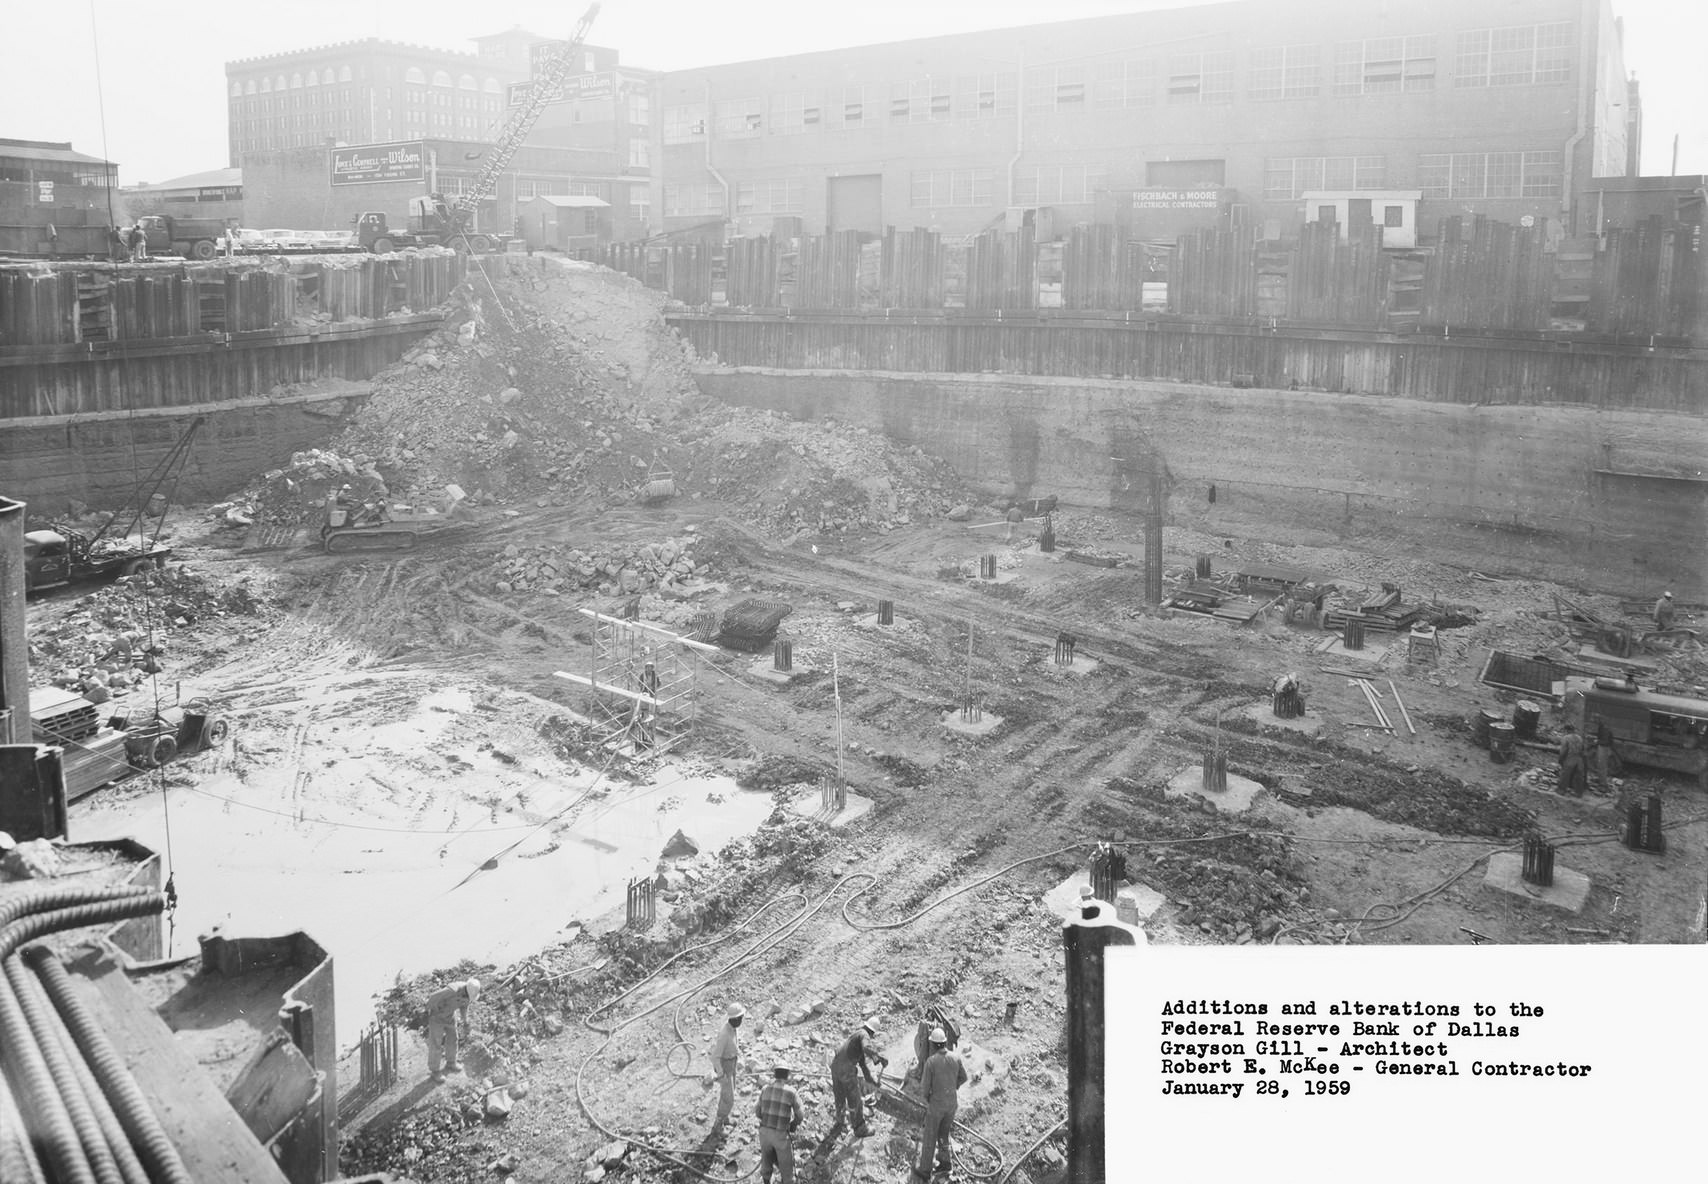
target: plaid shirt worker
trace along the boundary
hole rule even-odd
[[[762,1128],[787,1131],[802,1121],[804,1114],[797,1091],[785,1081],[772,1080],[761,1089],[756,1104],[756,1115]]]

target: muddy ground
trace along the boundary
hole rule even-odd
[[[1551,793],[1552,755],[1529,748],[1503,766],[1472,745],[1467,719],[1514,698],[1475,682],[1491,644],[1531,653],[1557,634],[1547,585],[1437,567],[1423,557],[1165,533],[1171,574],[1214,549],[1219,561],[1306,562],[1346,585],[1372,587],[1392,568],[1439,599],[1478,607],[1477,623],[1447,631],[1440,664],[1409,666],[1397,650],[1376,667],[1376,686],[1402,695],[1419,733],[1377,734],[1362,695],[1317,648],[1329,636],[1261,618],[1246,626],[1142,606],[1142,561],[1105,569],[1064,560],[1069,544],[1142,558],[1140,520],[1068,509],[1058,551],[941,515],[956,491],[924,485],[936,510],[862,527],[858,505],[809,534],[793,510],[763,514],[684,483],[676,498],[649,508],[571,484],[542,497],[487,498],[475,528],[398,555],[327,556],[311,545],[245,552],[243,532],[190,514],[179,527],[174,616],[152,613],[167,668],[138,697],[170,680],[224,705],[235,725],[222,749],[100,791],[72,808],[74,838],[127,830],[163,848],[173,804],[224,852],[185,843],[185,900],[180,945],[200,919],[304,927],[362,971],[380,1021],[404,1026],[400,1081],[347,1116],[344,1170],[390,1170],[419,1181],[738,1177],[756,1161],[749,1121],[718,1147],[704,1142],[714,1102],[703,1051],[731,1000],[750,1008],[739,1120],[775,1054],[800,1065],[811,1140],[829,1124],[824,1064],[848,1030],[874,1015],[898,1073],[924,1007],[939,1004],[963,1023],[974,1077],[960,1115],[973,1131],[960,1179],[997,1179],[1037,1144],[1012,1179],[1044,1179],[1060,1162],[1066,1057],[1060,920],[1043,902],[1104,839],[1126,843],[1129,877],[1162,899],[1143,924],[1152,943],[1684,942],[1699,939],[1708,797],[1683,778],[1639,773],[1579,800]],[[588,725],[589,694],[555,675],[589,670],[593,624],[577,608],[616,612],[631,600],[613,578],[557,587],[495,578],[522,552],[608,554],[693,537],[693,574],[641,606],[672,629],[751,597],[785,602],[797,676],[784,686],[759,676],[766,657],[727,650],[698,658],[693,739],[670,759],[613,760]],[[472,972],[486,981],[464,1074],[427,1081],[419,1032],[421,1000],[433,983]],[[1578,913],[1484,887],[1487,859],[1536,831],[1561,843],[1559,863],[1593,882]],[[42,667],[74,660],[75,639],[150,601],[143,577],[94,596],[59,595],[31,606]],[[905,1102],[889,1100],[868,1140],[844,1143],[805,1180],[901,1180],[918,1135]],[[1244,814],[1164,788],[1219,743],[1234,772],[1264,787]],[[1624,801],[1660,793],[1673,839],[1665,855],[1637,855],[1617,842]],[[246,914],[218,895],[246,848],[271,853],[272,912]],[[839,712],[846,783],[872,809],[842,826],[812,820],[821,780],[836,768]],[[650,927],[624,927],[624,884],[663,871],[668,877]],[[1268,683],[1284,670],[1307,680],[1307,716],[1285,725],[1268,714]],[[1002,724],[980,739],[943,728],[970,688]],[[352,1042],[371,999],[340,994],[340,1043]],[[1065,629],[1094,669],[1059,670],[1051,646]],[[980,554],[1002,555],[1002,582],[968,578]],[[481,1114],[490,1089],[517,1094],[506,1119]],[[678,828],[701,848],[691,859],[662,856]],[[875,623],[878,600],[894,601],[895,625]],[[351,1061],[340,1090],[360,1085]]]

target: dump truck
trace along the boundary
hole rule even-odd
[[[137,223],[144,231],[147,251],[152,255],[177,254],[186,258],[210,260],[218,256],[228,229],[228,222],[218,219],[179,218],[171,215],[156,214],[140,217]]]
[[[103,720],[99,706],[77,692],[48,686],[30,691],[31,730],[35,743],[60,747],[67,803],[75,800],[102,786],[169,763],[176,757],[219,746],[229,736],[229,725],[204,699],[155,709],[138,704],[134,709],[124,708]]]
[[[366,211],[355,217],[356,243],[361,249],[381,254],[412,247],[449,246],[456,250],[483,254],[506,249],[511,235],[478,231],[473,227],[471,212],[451,208],[440,194],[411,198],[407,229],[392,228],[384,211]]]
[[[1617,776],[1627,764],[1677,771],[1693,776],[1700,788],[1708,791],[1708,699],[1641,689],[1634,680],[1603,677],[1589,678],[1569,677],[1564,698],[1565,716],[1585,738],[1593,738],[1610,752],[1609,772]]]

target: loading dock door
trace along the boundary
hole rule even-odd
[[[881,174],[828,178],[826,223],[828,231],[857,230],[878,235],[883,231]]]

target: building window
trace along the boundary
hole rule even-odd
[[[1455,87],[1503,86],[1567,82],[1571,76],[1572,25],[1568,22],[1478,30],[1459,33],[1455,74]]]
[[[952,118],[952,81],[947,78],[928,78],[912,80],[906,84],[907,96],[907,117],[910,122],[918,123],[944,121]]]
[[[417,67],[410,67],[405,71],[404,78],[405,83],[421,86],[426,86],[426,77],[424,71]]]
[[[687,143],[706,137],[706,109],[703,103],[663,107],[663,118],[662,137],[665,144]]]
[[[458,80],[458,85],[459,89],[467,91],[478,91],[479,85],[475,77],[469,74],[462,74]]]
[[[843,87],[840,97],[840,126],[847,128],[867,126],[869,122],[866,104],[866,88],[862,86]],[[833,120],[838,105],[833,105]]]
[[[448,88],[452,86],[452,79],[448,72],[443,70],[434,71],[432,78],[432,85],[439,87],[443,87]]]
[[[633,125],[644,127],[650,125],[650,99],[646,94],[637,93],[628,95],[627,104],[628,122]]]
[[[1026,72],[1027,112],[1032,113],[1065,112],[1081,112],[1087,108],[1087,68],[1082,65],[1068,65],[1053,68],[1031,69]]]
[[[935,208],[961,206],[992,206],[996,204],[996,170],[991,168],[965,169],[921,170],[912,173],[910,190],[912,206]]]
[[[638,221],[645,222],[649,216],[651,203],[650,199],[651,195],[649,186],[642,184],[629,186],[629,205],[631,218]]]
[[[242,93],[242,83],[233,80],[230,89],[230,95],[233,97],[241,97]]]
[[[1337,191],[1384,188],[1386,183],[1385,156],[1347,156],[1343,157],[1273,158],[1266,160],[1264,194],[1266,201],[1295,199],[1310,191]]]
[[[293,73],[290,80],[290,87],[293,89],[300,89],[303,84],[303,76],[299,73]]]
[[[650,167],[650,143],[644,139],[638,138],[629,139],[628,162],[629,167],[645,169]]]
[[[1232,52],[1177,55],[1170,59],[1167,91],[1169,103],[1196,103],[1205,104],[1228,103],[1233,100],[1234,56]]]
[[[817,130],[819,125],[819,97],[801,92],[787,92],[772,96],[770,107],[770,132],[775,135],[795,135]]]
[[[736,214],[778,214],[799,213],[803,210],[802,183],[798,180],[761,180],[738,182],[736,197]]]
[[[1157,88],[1156,60],[1152,59],[1101,62],[1096,65],[1093,87],[1093,105],[1099,108],[1115,108],[1149,106],[1155,103]]]
[[[892,121],[905,121],[909,120],[910,104],[910,89],[908,83],[896,83],[892,85],[889,114]]]
[[[340,67],[338,81],[342,83],[347,83],[352,81],[352,74],[350,66],[346,65]],[[419,75],[419,70],[415,72]]]
[[[953,115],[956,120],[971,120],[1008,117],[1014,114],[1017,98],[1017,75],[1012,72],[957,76],[953,84]]]
[[[717,102],[715,109],[715,129],[717,137],[721,139],[748,138],[758,136],[762,130],[764,105],[761,98],[743,98]]]
[[[311,68],[306,78],[306,85],[312,87],[319,85],[319,74],[317,69]]]
[[[719,215],[725,214],[722,188],[714,184],[700,185],[664,185],[663,190],[663,216],[668,217]]]
[[[1558,151],[1508,152],[1425,154],[1419,156],[1419,185],[1425,198],[1521,198],[1558,199],[1562,191],[1562,154]]]
[[[269,93],[273,90],[271,78],[263,78],[260,83],[260,89],[262,93]]]
[[[1436,73],[1435,39],[1432,34],[1337,43],[1335,50],[1333,93],[1337,95],[1426,91],[1434,89]]]
[[[1249,97],[1254,100],[1276,100],[1314,97],[1318,92],[1320,83],[1320,46],[1311,44],[1266,48],[1252,51]]]
[[[1014,203],[1019,206],[1033,206],[1063,204],[1081,204],[1093,202],[1097,191],[1105,188],[1105,170],[1100,166],[1074,165],[1054,165],[1016,169]]]
[[[1401,228],[1404,224],[1404,207],[1396,205],[1384,205],[1382,225],[1387,228]]]

